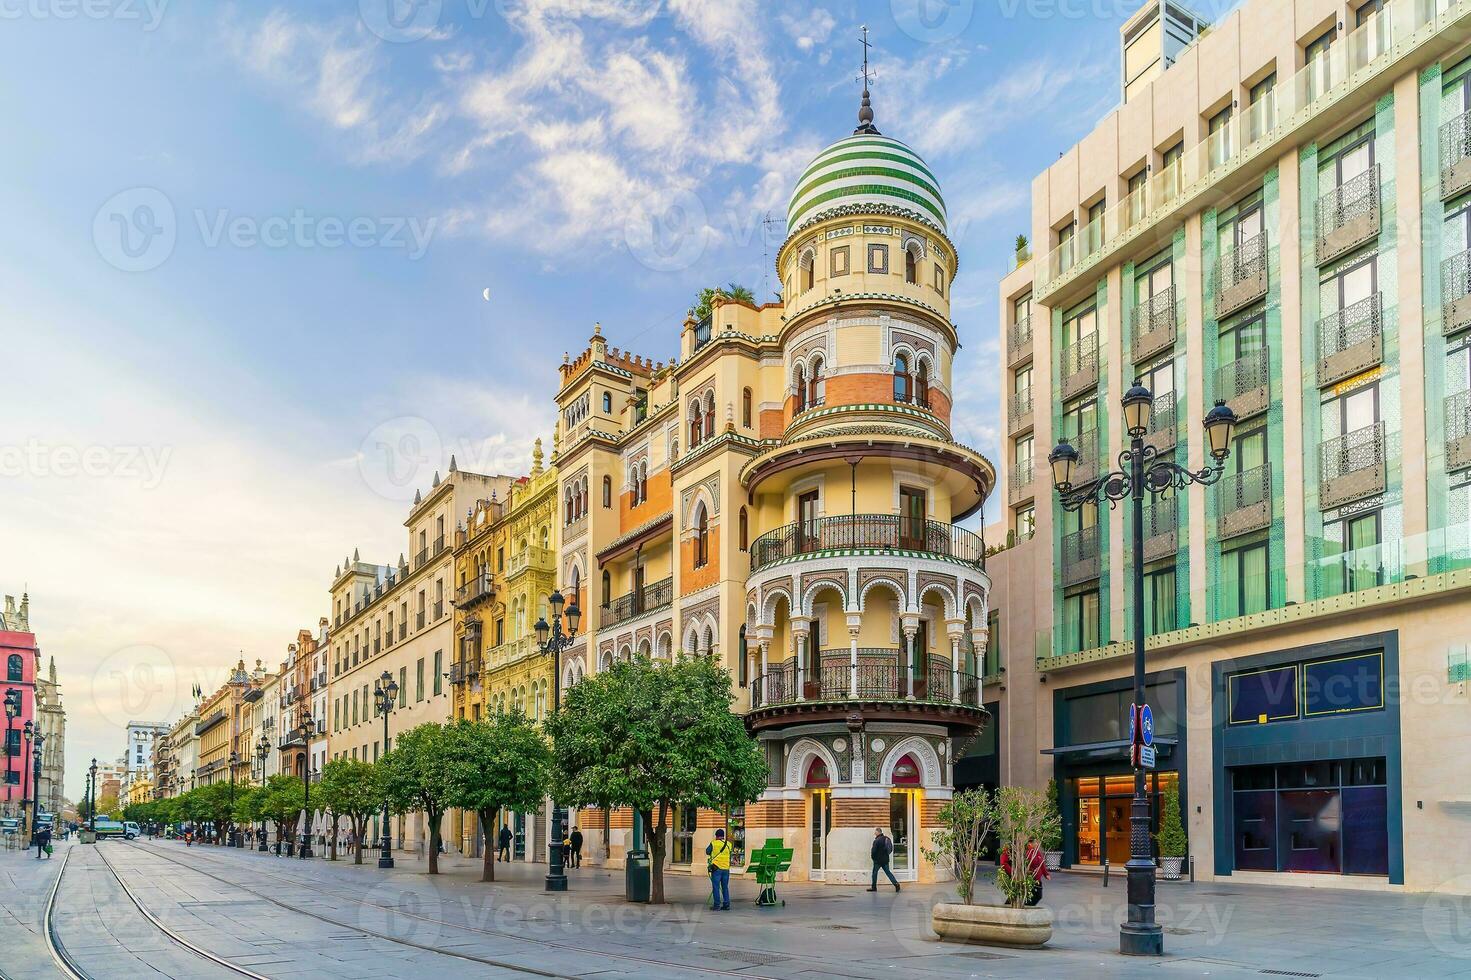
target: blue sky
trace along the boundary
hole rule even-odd
[[[1030,178],[1088,130],[1117,100],[1117,28],[1136,0],[930,0],[764,5],[748,0],[469,0],[218,5],[102,0],[84,11],[63,0],[26,0],[0,8],[0,209],[1,452],[0,589],[29,592],[44,654],[57,656],[70,712],[69,791],[78,792],[84,759],[116,757],[127,718],[176,718],[193,683],[217,684],[235,656],[277,664],[297,631],[326,611],[331,567],[354,548],[373,561],[401,552],[404,500],[455,452],[462,467],[524,470],[533,437],[551,434],[553,373],[564,351],[580,352],[596,320],[614,344],[664,361],[676,350],[679,321],[700,286],[734,280],[770,292],[772,255],[791,182],[813,154],[854,127],[860,23],[873,32],[877,125],[920,150],[942,181],[961,258],[953,311],[965,347],[957,366],[959,435],[997,457],[996,286],[1016,234],[1026,229]]]

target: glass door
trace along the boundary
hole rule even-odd
[[[825,874],[827,853],[826,848],[826,837],[832,826],[832,808],[831,791],[827,789],[813,789],[811,793],[810,839],[811,873],[812,880],[822,880]]]
[[[675,823],[671,863],[677,865],[690,865],[693,859],[693,840],[697,819],[697,808],[689,805],[680,805],[675,807]]]
[[[915,806],[915,790],[895,789],[890,794],[890,829],[894,848],[891,861],[892,869],[896,876],[904,880],[913,880],[915,871],[915,850],[911,832],[916,825],[914,820]]]
[[[798,550],[802,552],[816,550],[820,547],[818,518],[819,510],[819,491],[813,490],[800,495],[798,499]]]
[[[920,550],[924,547],[927,510],[927,496],[924,490],[908,487],[900,487],[900,548]]]

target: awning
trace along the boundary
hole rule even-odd
[[[1071,764],[1105,761],[1122,761],[1127,763],[1130,759],[1130,742],[1126,739],[1061,746],[1041,750],[1041,754],[1054,756],[1064,762]],[[1158,757],[1171,757],[1174,749],[1178,744],[1178,739],[1155,736],[1154,743]]]
[[[672,511],[661,515],[615,540],[597,554],[598,564],[602,565],[619,556],[636,549],[653,540],[663,537],[669,530],[672,525]]]

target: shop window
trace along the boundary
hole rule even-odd
[[[1303,669],[1303,716],[1333,714],[1378,709],[1384,707],[1383,686],[1383,659],[1380,653],[1362,655],[1307,663]]]
[[[1238,673],[1230,676],[1227,681],[1230,709],[1229,724],[1259,724],[1298,718],[1298,664]]]

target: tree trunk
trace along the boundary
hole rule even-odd
[[[604,849],[605,867],[611,856],[611,819],[609,806],[602,806],[602,813],[603,820],[602,825],[602,829],[604,845]]]
[[[651,873],[650,904],[659,905],[665,904],[664,882],[662,873],[665,844],[665,833],[667,825],[668,805],[667,801],[660,800],[658,808],[658,820],[648,841],[651,861]],[[651,823],[646,817],[645,824],[647,829]]]
[[[340,824],[340,817],[334,813],[332,821],[329,842],[329,850],[330,860],[335,861],[337,858],[337,842]]]
[[[354,863],[361,866],[363,857],[363,843],[367,821],[366,817],[354,818],[354,845],[355,856]]]
[[[438,863],[438,855],[440,836],[439,822],[440,824],[440,817],[426,810],[425,815],[430,824],[428,839],[429,848],[428,861],[428,874],[433,875],[439,874]]]
[[[495,882],[495,863],[496,849],[493,837],[495,832],[494,825],[494,810],[484,810],[478,812],[484,844],[482,882]]]

